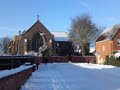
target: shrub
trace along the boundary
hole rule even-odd
[[[111,57],[107,56],[106,59],[105,64],[108,65],[112,65],[120,67],[120,58],[116,58],[112,56]]]

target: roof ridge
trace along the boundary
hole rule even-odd
[[[111,27],[104,30],[96,40],[96,42],[101,41],[108,39],[112,39],[116,34],[120,28],[120,24],[118,24],[111,26]]]
[[[38,22],[41,23],[39,20],[39,18],[35,23],[26,30],[23,34],[23,35],[28,32],[31,28],[35,26]]]
[[[51,34],[49,30],[43,25],[39,19],[34,23],[34,24],[23,33],[23,35],[29,31],[30,29],[31,31],[31,27],[32,28],[38,23],[44,27],[45,29],[45,31],[46,29],[48,33],[49,32]]]

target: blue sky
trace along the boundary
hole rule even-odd
[[[92,17],[93,22],[97,24],[99,26],[104,26],[109,27],[116,24],[120,23],[120,10],[119,8],[120,0],[0,0],[0,37],[7,36],[13,37],[12,36],[19,33],[18,32],[20,29],[21,31],[26,30],[32,25],[34,24],[34,23],[37,19],[37,15],[39,15],[39,18],[41,22],[45,25],[48,30],[53,31],[68,31],[71,23],[71,18],[73,18],[84,13],[89,13]]]

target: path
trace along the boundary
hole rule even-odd
[[[64,63],[60,64],[54,63],[53,64],[49,64],[45,65],[44,64],[39,66],[39,70],[35,71],[30,78],[21,89],[22,90],[120,90],[120,73],[118,74],[117,75],[118,71],[120,70],[119,68],[99,68],[99,65],[96,66],[91,64],[82,64],[78,65],[78,66],[74,64]],[[92,68],[95,67],[97,68]],[[117,73],[113,73],[116,72],[117,72]],[[100,67],[102,67],[101,65]],[[87,67],[84,67],[85,66]]]

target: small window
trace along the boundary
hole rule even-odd
[[[120,39],[117,39],[117,45],[120,46]]]

